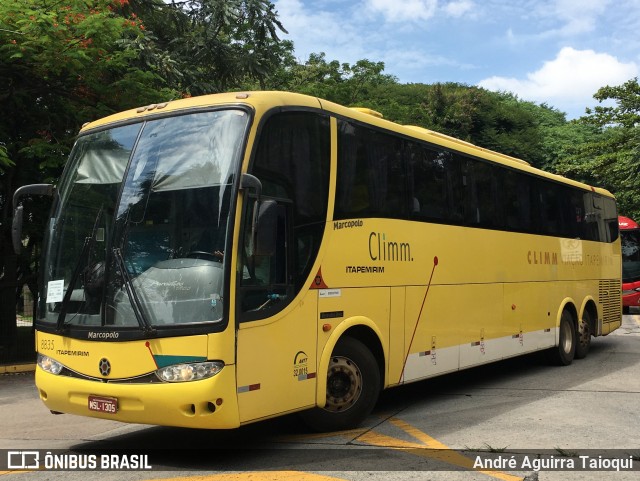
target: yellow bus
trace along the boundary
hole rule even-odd
[[[371,110],[346,108],[317,98],[284,92],[247,92],[210,95],[142,107],[84,125],[58,186],[25,186],[15,194],[14,205],[26,194],[49,193],[55,197],[45,240],[41,295],[36,318],[38,362],[35,379],[40,397],[51,411],[130,422],[201,428],[230,428],[298,411],[312,427],[326,431],[356,426],[371,412],[382,389],[544,349],[564,366],[587,354],[592,336],[607,335],[621,325],[621,253],[615,200],[608,192],[538,170],[524,162],[420,127],[397,125]],[[21,206],[17,208],[15,233],[19,244]]]

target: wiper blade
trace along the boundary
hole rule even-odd
[[[116,265],[122,276],[124,281],[125,290],[131,304],[133,311],[138,323],[145,333],[150,334],[155,333],[155,330],[145,315],[142,305],[132,284],[132,280],[127,268],[120,248],[114,248],[113,251],[114,257],[116,261]]]
[[[81,251],[63,298],[61,304],[57,322],[56,329],[58,332],[63,330],[66,316],[74,287],[82,271],[95,242],[95,237],[101,221],[104,209],[102,205],[96,216],[90,236],[86,237]]]

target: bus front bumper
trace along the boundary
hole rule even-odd
[[[236,394],[235,365],[227,365],[214,377],[200,381],[172,383],[135,383],[103,382],[52,374],[44,371],[40,367],[36,368],[36,384],[41,399],[50,411],[113,420],[123,422],[196,428],[225,429],[237,428],[240,424]]]

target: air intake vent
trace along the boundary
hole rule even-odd
[[[599,280],[599,303],[601,304],[603,311],[603,323],[620,322],[622,314],[621,309],[621,282],[619,279]]]

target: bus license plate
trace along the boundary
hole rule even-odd
[[[91,411],[113,414],[117,413],[118,405],[117,398],[105,397],[89,395],[88,400],[88,409]]]

